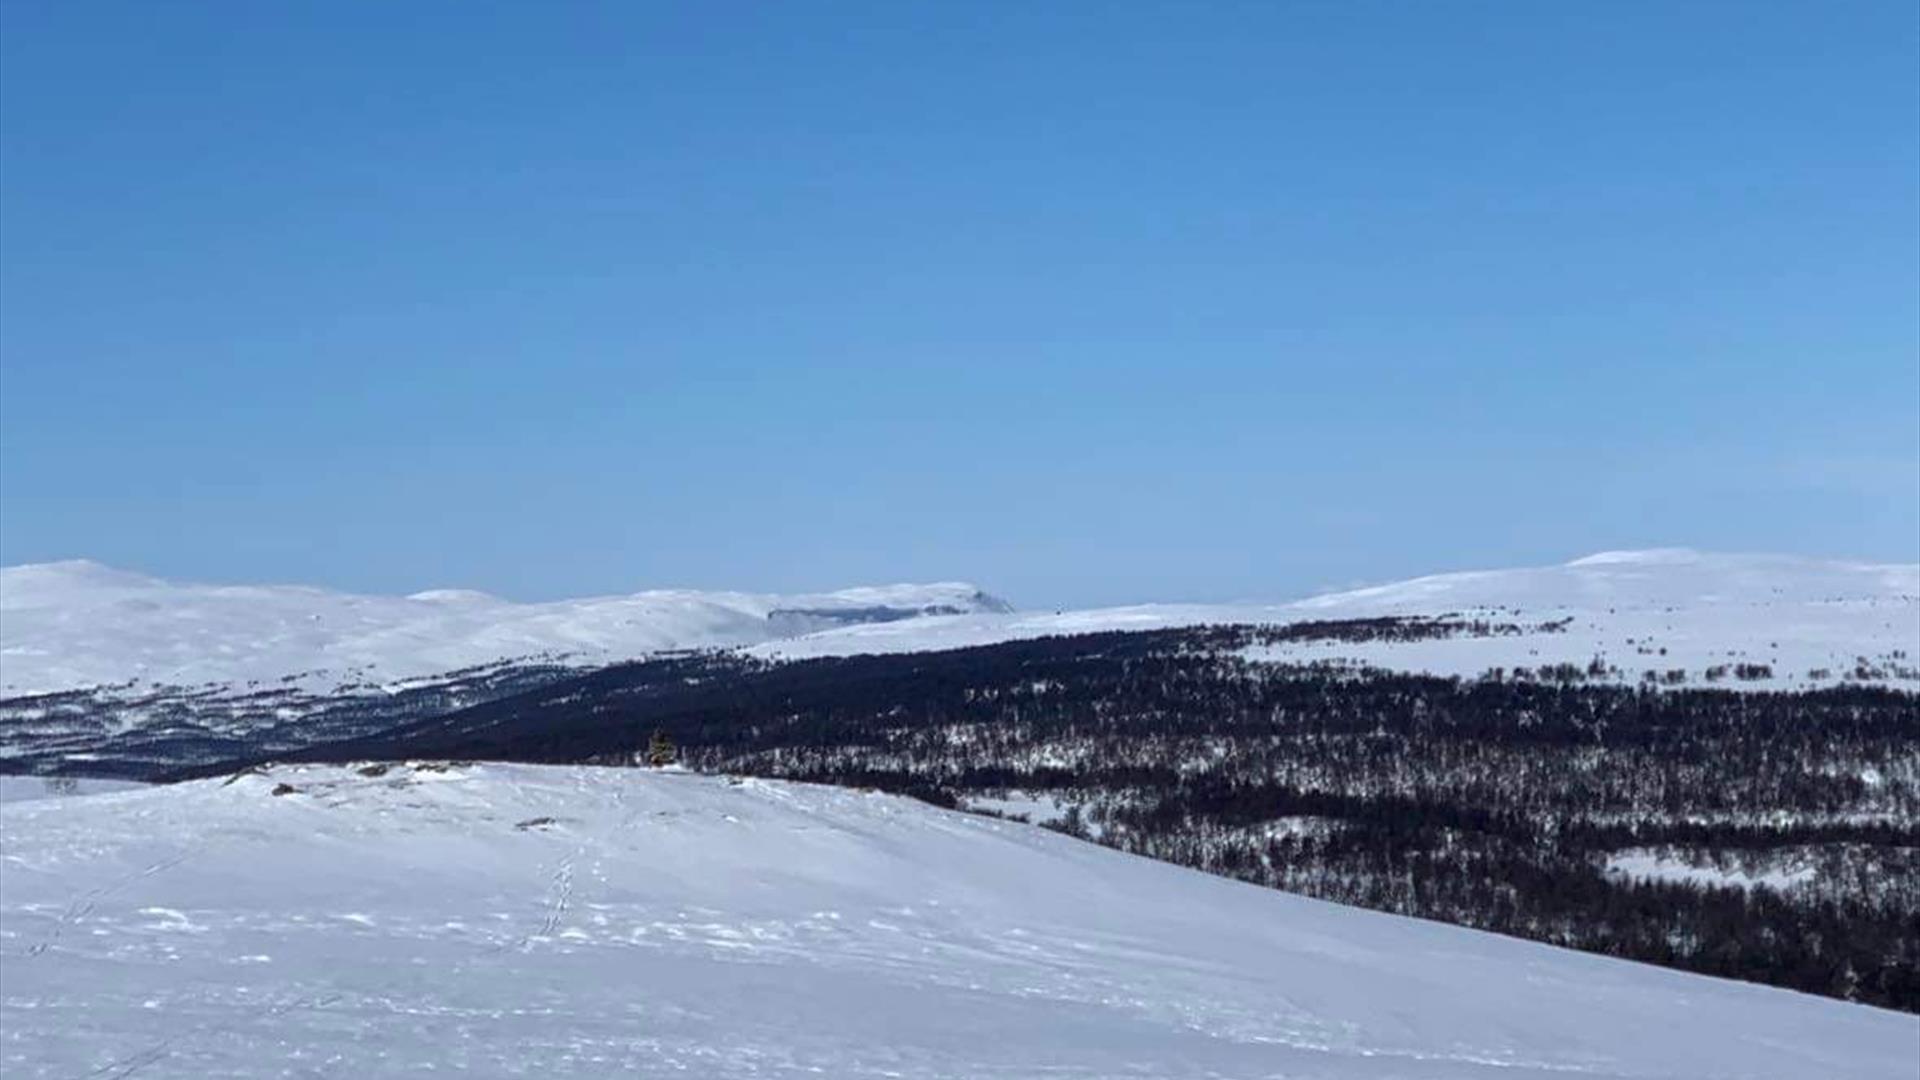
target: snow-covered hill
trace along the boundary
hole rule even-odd
[[[17,696],[133,682],[185,687],[292,681],[309,693],[361,684],[381,686],[514,659],[554,660],[578,666],[615,662],[663,650],[749,644],[855,623],[908,619],[925,615],[1007,611],[1007,605],[970,585],[954,583],[860,588],[801,596],[671,590],[525,605],[466,590],[435,590],[404,597],[365,596],[300,586],[218,586],[170,582],[81,560],[0,568],[0,696]]]
[[[1779,556],[1714,554],[1668,549],[1598,554],[1559,566],[1446,574],[1273,605],[1151,605],[1055,613],[1020,612],[969,584],[902,585],[796,596],[719,592],[663,591],[524,605],[465,590],[436,590],[405,597],[362,596],[298,586],[212,586],[176,583],[80,561],[0,568],[0,697],[133,683],[185,687],[291,685],[305,692],[402,687],[459,670],[526,659],[585,667],[680,648],[746,646],[762,656],[787,658],[948,648],[1043,635],[1216,623],[1286,623],[1391,616],[1456,616],[1509,622],[1525,634],[1365,644],[1319,641],[1266,651],[1272,659],[1346,659],[1399,669],[1477,676],[1488,669],[1607,660],[1625,679],[1678,668],[1700,683],[1710,667],[1745,663],[1771,666],[1770,685],[1793,686],[1840,680],[1863,665],[1887,678],[1920,665],[1920,564],[1876,565]]]
[[[1852,680],[1920,686],[1920,564],[1864,564],[1770,555],[1734,555],[1663,549],[1598,554],[1557,566],[1445,574],[1274,605],[1151,605],[1057,613],[981,613],[896,624],[847,627],[755,646],[749,651],[767,657],[794,658],[951,648],[1046,635],[1161,628],[1208,623],[1281,624],[1394,616],[1443,617],[1492,623],[1506,631],[1354,643],[1328,638],[1257,647],[1248,654],[1255,659],[1291,662],[1335,661],[1405,671],[1476,677],[1493,670],[1602,663],[1608,680],[1633,682],[1678,671],[1661,685],[1737,685],[1787,690]]]
[[[1261,635],[1243,654],[1254,661],[1326,664],[1477,677],[1498,669],[1507,677],[1675,686],[1717,685],[1786,690],[1852,682],[1920,689],[1920,567],[1662,550],[1603,554],[1552,567],[1443,575],[1275,605],[1155,605],[1059,613],[1018,612],[969,584],[905,585],[802,596],[670,591],[521,605],[468,591],[441,590],[404,597],[357,596],[313,588],[183,585],[76,561],[0,570],[0,761],[19,771],[76,771],[149,779],[175,768],[273,756],[375,733],[554,684],[585,668],[686,648],[735,648],[771,660],[944,649],[1040,636],[1226,623],[1292,626],[1393,616],[1429,620],[1418,632],[1372,636],[1340,632]]]
[[[0,899],[0,1071],[10,1077],[414,1076],[997,1077],[1641,1078],[1910,1078],[1920,1060],[1920,1017],[1689,975],[1308,900],[1131,857],[1029,827],[848,790],[637,771],[509,766],[422,767],[300,767],[150,790],[0,805],[6,864]]]

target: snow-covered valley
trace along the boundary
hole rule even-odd
[[[140,791],[10,803],[0,808],[0,1072],[17,1077],[505,1076],[898,1077],[1364,1077],[1907,1078],[1920,1058],[1920,1018],[1752,985],[1710,979],[1286,895],[1114,852],[1038,829],[851,790],[638,770],[399,765],[294,767]]]
[[[27,798],[17,820],[47,823],[95,782],[228,775],[252,762],[454,760],[586,764],[633,762],[655,732],[669,733],[698,771],[873,788],[1029,820],[1135,854],[1319,899],[1919,1012],[1913,913],[1920,910],[1919,606],[1916,568],[1665,550],[1597,555],[1554,567],[1446,575],[1274,605],[1157,605],[1083,612],[1021,613],[970,585],[901,586],[800,597],[675,592],[526,606],[460,592],[377,599],[308,589],[181,586],[76,563],[12,569],[0,581],[0,677],[69,689],[0,699],[0,768],[0,798]],[[377,800],[368,813],[384,826],[409,811]],[[279,815],[298,793],[264,803]],[[163,897],[145,906],[188,912]]]

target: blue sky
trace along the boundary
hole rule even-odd
[[[0,561],[77,557],[202,580],[295,580],[383,592],[462,584],[525,599],[671,585],[781,589],[963,577],[1034,607],[1167,599],[1282,598],[1315,588],[1455,568],[1558,561],[1598,549],[1673,544],[1909,561],[1920,551],[1920,8],[1860,3],[481,5],[0,5]]]

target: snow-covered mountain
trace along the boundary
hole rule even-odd
[[[1920,1051],[1920,1017],[1717,980],[1304,899],[1129,856],[1037,829],[849,790],[622,769],[394,765],[285,767],[234,779],[0,806],[7,869],[0,899],[0,1071],[10,1077],[399,1075],[1007,1078],[1041,1076],[1420,1078],[1911,1078]]]
[[[1606,553],[1551,567],[1449,574],[1273,605],[1153,605],[1057,613],[1020,612],[969,584],[899,585],[802,596],[673,591],[523,605],[460,589],[378,598],[295,586],[211,586],[169,582],[81,561],[0,569],[0,761],[19,771],[86,771],[148,779],[176,767],[272,756],[362,736],[555,684],[587,668],[689,648],[733,649],[769,661],[945,649],[1044,636],[1231,623],[1286,627],[1388,617],[1426,624],[1381,635],[1346,632],[1265,634],[1240,653],[1249,660],[1483,677],[1598,681],[1663,687],[1713,685],[1789,690],[1851,682],[1920,688],[1920,567],[1660,550]]]
[[[850,624],[1011,609],[971,585],[955,583],[856,588],[826,594],[797,596],[667,590],[546,603],[515,603],[470,590],[442,589],[400,597],[358,595],[301,586],[222,586],[172,582],[82,560],[0,568],[0,697],[132,683],[187,687],[292,681],[308,692],[359,685],[385,686],[508,660],[537,659],[581,666],[615,662],[665,650],[750,644]]]
[[[1652,671],[1665,679],[1657,685],[1733,684],[1786,690],[1853,680],[1920,686],[1920,564],[1867,564],[1773,555],[1740,555],[1661,549],[1597,554],[1557,566],[1443,574],[1274,605],[1150,605],[1055,613],[985,612],[898,624],[847,627],[755,646],[748,651],[767,657],[792,658],[929,650],[1051,635],[1207,624],[1277,624],[1390,617],[1436,618],[1484,627],[1410,639],[1356,642],[1327,637],[1260,646],[1248,652],[1253,659],[1299,663],[1325,661],[1475,678],[1495,669],[1602,666],[1597,678],[1635,683]]]
[[[1507,623],[1518,632],[1355,645],[1322,640],[1269,651],[1270,659],[1344,658],[1390,668],[1476,676],[1490,668],[1608,660],[1630,679],[1647,670],[1683,669],[1695,683],[1714,665],[1764,664],[1774,671],[1764,682],[1787,686],[1840,680],[1858,667],[1914,667],[1920,647],[1920,564],[1887,565],[1668,549],[1593,555],[1560,566],[1444,574],[1273,605],[1150,605],[1055,613],[1019,612],[970,584],[896,585],[800,596],[671,590],[546,603],[514,603],[469,590],[437,590],[400,597],[365,596],[299,586],[215,586],[177,583],[79,561],[0,568],[0,697],[129,684],[188,687],[290,684],[309,692],[346,687],[390,689],[459,670],[525,659],[585,667],[683,648],[744,646],[763,656],[785,658],[948,648],[1045,635],[1218,623],[1279,624],[1392,616],[1458,617]]]

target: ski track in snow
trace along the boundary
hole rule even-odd
[[[451,1071],[480,1076],[1389,1078],[1911,1078],[1920,1059],[1920,1018],[1315,902],[1109,851],[1036,829],[855,791],[634,770],[489,765],[391,768],[371,777],[341,766],[285,767],[239,779],[0,806],[0,1073],[10,1077],[380,1077]]]
[[[92,913],[100,901],[124,889],[140,880],[178,865],[187,859],[189,855],[183,854],[170,857],[148,865],[136,872],[109,884],[92,889],[71,901],[62,912],[47,938],[29,947],[26,956],[39,956],[57,943],[62,933],[75,927]]]

